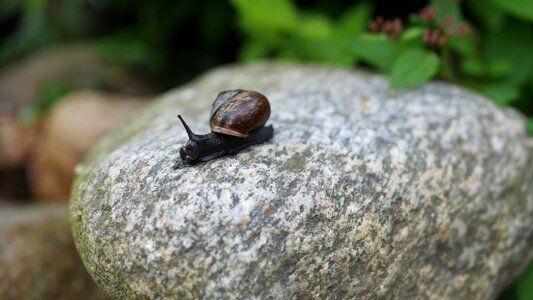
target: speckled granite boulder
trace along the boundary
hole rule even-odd
[[[52,205],[14,206],[0,205],[0,299],[35,300],[66,300],[75,299],[98,300],[107,299],[106,295],[98,288],[86,271],[76,251],[69,226],[66,205]]]
[[[86,267],[100,285],[116,298],[223,298],[246,299],[255,298],[408,299],[491,299],[525,266],[533,252],[533,140],[526,138],[523,118],[515,112],[498,108],[480,95],[443,83],[432,83],[416,88],[398,91],[388,90],[386,78],[368,73],[314,66],[268,63],[218,68],[194,82],[166,94],[100,143],[78,169],[79,175],[70,204],[71,221],[76,243]],[[211,103],[218,92],[229,88],[246,88],[261,91],[271,99],[275,137],[266,144],[250,148],[239,154],[188,168],[179,161],[179,147],[186,142],[186,133],[175,117],[180,112],[198,133],[208,132],[208,117]]]

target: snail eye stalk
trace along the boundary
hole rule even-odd
[[[177,116],[182,123],[188,135],[189,139],[193,140],[194,139],[196,138],[196,134],[194,134],[183,118],[182,119],[181,115],[179,115]]]

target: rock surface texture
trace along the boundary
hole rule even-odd
[[[0,299],[11,300],[68,300],[72,299],[101,300],[107,299],[106,295],[97,287],[84,267],[75,248],[69,226],[66,205],[50,205],[16,206],[0,205]]]
[[[267,63],[220,68],[189,84],[168,93],[101,142],[77,170],[79,175],[70,204],[71,221],[77,246],[85,265],[101,287],[115,298],[188,298],[361,299],[491,299],[525,266],[533,254],[533,142],[526,137],[523,118],[515,112],[498,108],[488,100],[472,92],[439,82],[399,91],[389,90],[387,78],[368,73],[314,66]],[[179,161],[179,149],[186,141],[186,134],[175,115],[182,114],[196,133],[206,133],[211,103],[219,91],[235,88],[253,89],[263,93],[271,99],[272,113],[269,123],[274,125],[276,135],[268,143],[250,148],[236,155],[189,167]]]

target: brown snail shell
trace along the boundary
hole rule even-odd
[[[210,119],[210,124],[212,132],[224,134],[239,137],[247,137],[249,133],[263,126],[269,118],[270,114],[270,105],[268,99],[260,93],[255,91],[237,89],[222,92],[218,94],[213,104]]]

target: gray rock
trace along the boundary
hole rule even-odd
[[[79,175],[70,204],[71,221],[77,246],[90,273],[109,294],[117,298],[332,298],[396,298],[491,299],[524,267],[533,254],[533,141],[526,137],[523,117],[511,110],[499,109],[488,100],[472,92],[445,83],[435,82],[415,88],[396,91],[388,89],[386,77],[360,72],[316,66],[277,63],[260,63],[251,65],[220,68],[187,85],[166,94],[100,143],[78,170]],[[211,103],[219,90],[243,88],[261,91],[271,99],[275,136],[269,143],[250,148],[236,155],[189,167],[179,161],[179,147],[186,142],[186,133],[175,117],[180,112],[197,133],[208,133],[208,117]]]
[[[106,295],[98,288],[86,271],[75,248],[69,226],[66,205],[46,205],[14,206],[0,205],[0,299],[35,300],[58,300],[77,299],[100,300],[107,299]]]

